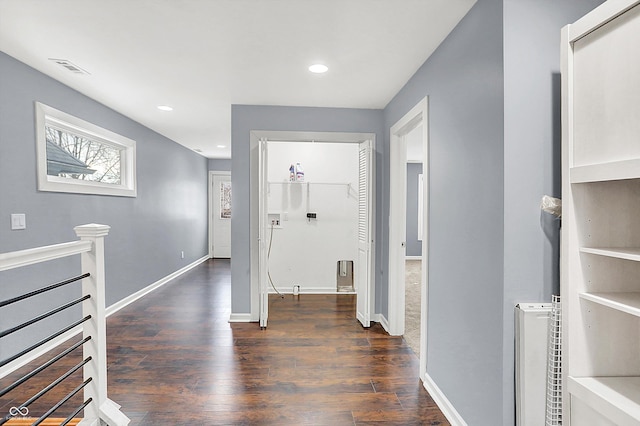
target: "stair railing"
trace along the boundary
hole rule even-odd
[[[0,390],[0,399],[78,347],[82,345],[83,361],[53,383],[61,381],[82,367],[84,381],[70,394],[65,397],[32,424],[39,424],[64,403],[81,390],[84,392],[84,402],[61,424],[67,424],[76,415],[84,409],[83,419],[77,424],[84,426],[93,425],[128,426],[129,420],[120,410],[120,406],[107,397],[106,319],[105,308],[105,286],[104,237],[108,235],[110,227],[106,225],[88,224],[73,228],[80,240],[65,243],[0,254],[0,272],[69,256],[80,255],[81,263],[81,274],[76,277],[0,302],[0,308],[38,295],[77,281],[82,280],[82,296],[51,311],[42,314],[29,321],[14,326],[7,330],[0,330],[0,338],[41,322],[58,312],[79,304],[82,306],[82,318],[33,345],[23,349],[17,349],[16,353],[0,361],[0,380],[33,358],[33,353],[42,346],[79,331],[79,326],[82,331],[82,340],[47,362]],[[9,404],[6,413],[0,412],[0,425],[21,417],[28,413],[28,405],[54,387],[50,385],[20,405]]]

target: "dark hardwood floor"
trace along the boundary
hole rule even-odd
[[[350,295],[271,296],[268,328],[262,331],[256,323],[229,323],[230,307],[230,278],[229,261],[210,260],[170,283],[119,311],[108,319],[108,355],[109,395],[131,419],[131,425],[449,425],[418,379],[418,359],[401,337],[391,337],[377,324],[368,329],[363,329],[354,317],[355,297]],[[53,369],[33,383],[34,387],[58,377]],[[5,412],[11,400],[0,400],[0,412]],[[21,391],[30,396],[27,385]],[[14,397],[18,402],[22,397],[18,392]],[[64,362],[72,366],[77,360]]]

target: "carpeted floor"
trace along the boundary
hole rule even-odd
[[[405,273],[405,331],[404,338],[408,345],[419,358],[420,351],[420,326],[421,308],[420,304],[421,296],[421,260],[406,260]]]

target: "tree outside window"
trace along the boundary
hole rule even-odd
[[[61,177],[113,184],[121,184],[120,168],[121,160],[121,150],[106,144],[50,126],[46,126],[47,157],[48,169],[47,174]],[[54,145],[65,152],[61,153],[49,144]],[[71,155],[65,158],[64,153]]]

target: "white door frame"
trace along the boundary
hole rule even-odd
[[[214,229],[213,217],[214,207],[214,196],[218,199],[213,192],[213,180],[215,175],[224,175],[231,176],[231,171],[209,171],[208,186],[208,196],[209,200],[208,207],[208,242],[209,250],[208,248],[209,258],[213,258]]]
[[[258,170],[259,174],[258,187],[259,198],[258,200],[259,228],[258,242],[259,258],[258,273],[260,286],[259,291],[259,319],[261,329],[266,329],[269,311],[268,288],[268,254],[266,242],[267,227],[268,201],[267,196],[268,180],[267,167],[268,163],[267,158],[267,139],[261,138],[258,142]]]
[[[420,346],[420,377],[424,376],[426,369],[427,328],[426,323],[428,303],[428,225],[429,199],[428,195],[429,183],[428,103],[428,97],[425,97],[390,128],[390,189],[389,226],[389,289],[388,293],[389,335],[404,335],[405,321],[405,268],[406,246],[406,154],[407,150],[405,136],[412,130],[422,124],[423,158],[423,198],[424,202],[423,215],[421,303]]]
[[[250,321],[257,323],[260,319],[260,253],[259,246],[260,224],[258,207],[259,203],[259,173],[258,169],[259,157],[259,140],[302,142],[307,141],[342,143],[359,143],[366,140],[371,140],[373,152],[375,152],[375,133],[328,132],[282,131],[261,131],[255,130],[250,132],[250,198],[252,207],[250,213],[250,248],[251,268],[250,277],[251,299],[251,314]],[[375,242],[372,247],[371,259],[372,259],[370,278],[368,288],[371,313],[375,312],[375,249]],[[372,234],[371,239],[375,241],[375,207],[370,218]],[[375,185],[375,161],[371,163],[372,171],[372,185]],[[375,190],[372,190],[371,205],[375,206]]]

